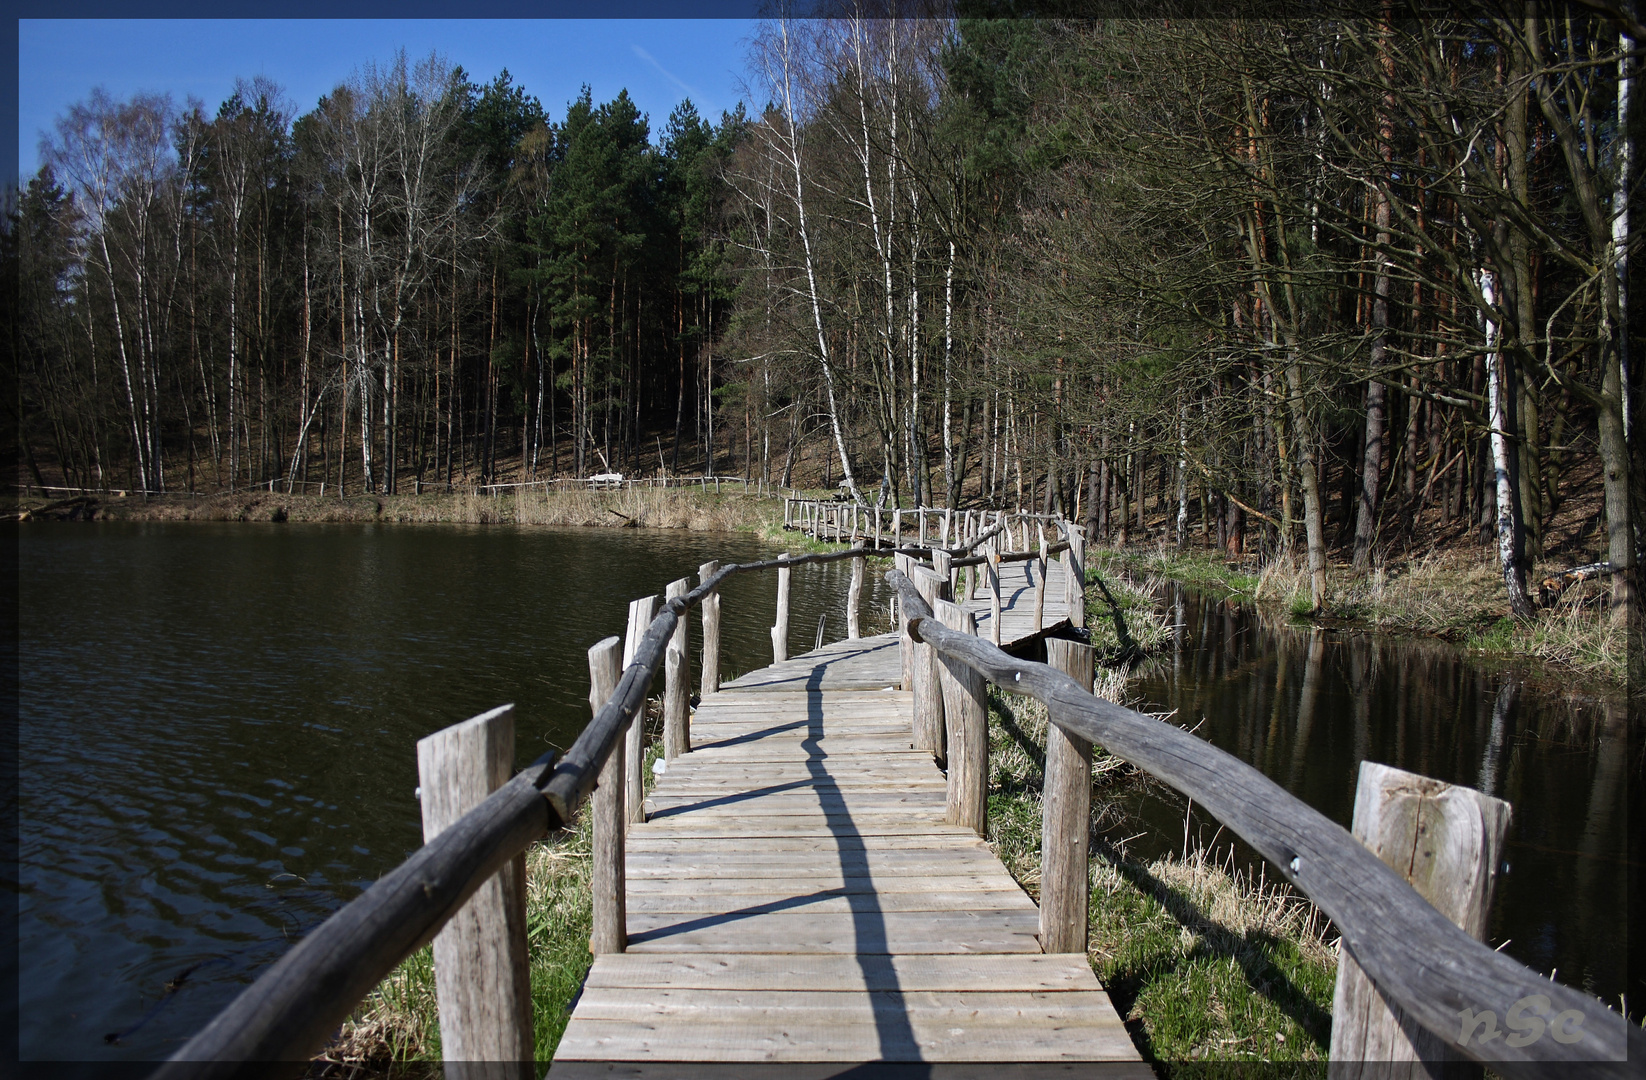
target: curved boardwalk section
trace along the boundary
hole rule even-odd
[[[912,695],[896,689],[901,664],[895,635],[839,643],[742,677],[703,701],[692,722],[692,752],[673,761],[647,801],[648,821],[631,827],[627,840],[629,952],[598,956],[557,1051],[552,1077],[991,1077],[1150,1075],[1083,955],[1045,955],[1039,949],[1037,908],[978,837],[944,818],[945,779],[929,754],[911,748]]]

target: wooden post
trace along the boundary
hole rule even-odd
[[[924,509],[918,508],[915,511],[917,515],[917,546],[925,547],[925,541],[926,517]]]
[[[486,881],[435,937],[433,945],[438,1013],[445,1058],[453,1064],[447,1076],[462,1076],[464,1061],[503,1062],[506,1075],[524,1080],[532,1076],[533,1032],[525,909],[525,858],[523,852]],[[422,825],[426,844],[509,780],[514,766],[514,706],[506,705],[429,735],[417,743]]]
[[[1352,827],[1353,836],[1413,885],[1418,894],[1477,940],[1483,939],[1511,812],[1510,804],[1473,790],[1364,760],[1360,764]],[[1462,1058],[1384,999],[1353,959],[1353,943],[1345,939],[1338,966],[1330,1050],[1333,1079],[1368,1076],[1381,1080],[1430,1078],[1457,1072]]]
[[[952,558],[948,552],[939,548],[934,548],[932,552],[932,571],[937,574],[939,578],[945,582],[949,589],[948,595],[952,597],[954,573],[951,567]]]
[[[943,547],[955,546],[951,544],[951,528],[953,524],[953,515],[950,509],[945,508],[942,517],[943,538],[938,546]]]
[[[1067,532],[1069,548],[1064,555],[1066,597],[1071,625],[1077,628],[1084,627],[1085,561],[1085,538],[1083,526],[1070,526]]]
[[[847,606],[848,640],[857,640],[861,638],[860,607],[865,568],[865,561],[863,557],[856,557],[851,560],[851,578]],[[853,543],[854,550],[863,551],[864,542],[859,540]]]
[[[1002,610],[1000,576],[1000,559],[995,540],[988,543],[987,553],[988,561],[985,565],[990,593],[991,615],[991,640],[994,645],[1000,646],[1002,641],[1002,632],[1001,628]]]
[[[914,642],[909,633],[907,615],[900,600],[894,592],[894,602],[897,606],[897,625],[900,635],[901,680],[900,689],[907,691],[914,691]],[[900,553],[894,555],[894,566],[905,576],[913,580],[913,570],[914,560],[909,556]]]
[[[690,685],[689,672],[689,633],[688,620],[683,616],[678,619],[665,654],[664,741],[665,760],[670,761],[690,751],[689,714]],[[689,577],[670,582],[665,593],[668,599],[684,598],[690,591]]]
[[[914,731],[916,748],[930,751],[941,766],[946,756],[944,744],[945,733],[943,700],[936,651],[929,645],[919,642],[914,649],[913,673],[914,679]],[[914,567],[913,581],[929,608],[939,599],[947,599],[947,583],[930,569],[918,563]]]
[[[619,738],[601,769],[592,801],[592,872],[593,922],[590,951],[596,955],[626,950],[625,820],[625,739]],[[588,650],[591,708],[596,714],[613,692],[621,675],[622,640],[614,636],[602,640]]]
[[[627,820],[630,824],[644,822],[644,793],[642,772],[644,760],[644,710],[640,710],[630,723],[625,734],[626,750],[625,755]],[[656,594],[631,601],[623,653],[623,668],[627,668],[632,661],[638,646],[658,609],[659,599]]]
[[[970,828],[981,837],[985,830],[988,772],[986,682],[985,677],[961,661],[940,657],[940,674],[947,727],[948,770],[945,822]],[[975,616],[955,603],[939,600],[934,608],[939,621],[951,629],[976,636]]]
[[[902,511],[900,507],[895,507],[893,513],[893,544],[894,548],[901,548],[902,544]]]
[[[1034,629],[1037,634],[1044,629],[1044,605],[1046,589],[1046,577],[1048,566],[1047,545],[1043,535],[1038,538],[1039,544],[1038,557],[1035,561],[1036,584],[1034,614]]]
[[[1088,856],[1092,750],[1089,742],[1068,734],[1048,720],[1043,809],[1042,870],[1040,905],[1041,946],[1046,953],[1085,953],[1087,945],[1089,888]],[[1093,649],[1088,645],[1064,639],[1047,639],[1048,665],[1065,673],[1089,691],[1093,682]]]
[[[882,511],[880,506],[876,505],[874,509],[874,548],[877,552],[881,546],[882,531],[881,520]]]
[[[791,568],[785,565],[778,568],[776,611],[775,624],[770,632],[773,644],[774,664],[786,661],[788,657],[787,642],[788,642]],[[780,558],[785,561],[789,558],[786,554]]]
[[[702,662],[700,682],[700,694],[705,697],[718,691],[720,674],[720,629],[721,599],[718,589],[702,599],[701,608],[702,632]],[[712,560],[701,565],[699,571],[700,585],[710,579],[719,569],[718,561]]]

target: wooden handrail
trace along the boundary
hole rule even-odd
[[[852,549],[723,566],[687,594],[668,599],[651,621],[614,690],[563,756],[540,758],[297,943],[178,1051],[154,1076],[167,1079],[240,1076],[261,1061],[308,1061],[319,1051],[362,998],[402,960],[431,939],[483,882],[532,842],[571,823],[595,787],[602,768],[641,709],[680,620],[732,575],[872,556],[870,549]]]
[[[1621,1078],[1632,1073],[1625,1060],[1646,1061],[1646,1033],[1590,995],[1555,982],[1472,938],[1420,897],[1413,888],[1341,827],[1245,762],[1182,729],[1094,696],[1086,686],[1046,665],[1015,658],[983,640],[942,626],[907,576],[893,569],[886,578],[895,588],[910,637],[972,667],[1004,690],[1042,701],[1055,725],[1149,772],[1191,798],[1271,862],[1334,922],[1350,954],[1379,989],[1420,1025],[1462,1053],[1512,1077],[1547,1078],[1549,1063],[1590,1063],[1585,1075]],[[1509,1025],[1511,1037],[1480,1042],[1481,1034],[1500,1035],[1499,1020]]]
[[[549,754],[532,764],[297,943],[153,1074],[156,1080],[215,1080],[260,1070],[258,1062],[307,1061],[319,1052],[356,1004],[405,957],[430,940],[482,883],[532,842],[565,822],[542,795],[545,783],[558,773]]]

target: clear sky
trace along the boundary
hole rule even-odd
[[[688,96],[706,118],[715,121],[739,101],[744,45],[755,25],[746,19],[685,19],[425,19],[221,19],[23,19],[18,21],[18,166],[24,181],[38,169],[38,141],[64,110],[100,84],[118,99],[138,91],[169,92],[179,107],[191,95],[203,101],[209,115],[229,96],[235,78],[266,75],[282,85],[300,116],[364,62],[387,62],[400,47],[414,60],[435,51],[464,68],[474,82],[487,82],[506,67],[517,85],[538,98],[554,120],[587,82],[598,105],[626,88],[641,111],[649,114],[654,141],[674,106]]]

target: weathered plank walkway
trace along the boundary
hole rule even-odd
[[[701,702],[692,723],[692,752],[673,761],[647,801],[648,822],[632,826],[627,838],[628,952],[597,957],[556,1054],[552,1077],[919,1076],[1150,1076],[1083,955],[1040,952],[1037,908],[975,833],[944,822],[945,779],[928,753],[911,748],[912,695],[896,690],[902,668],[896,635],[840,643],[743,676]]]

